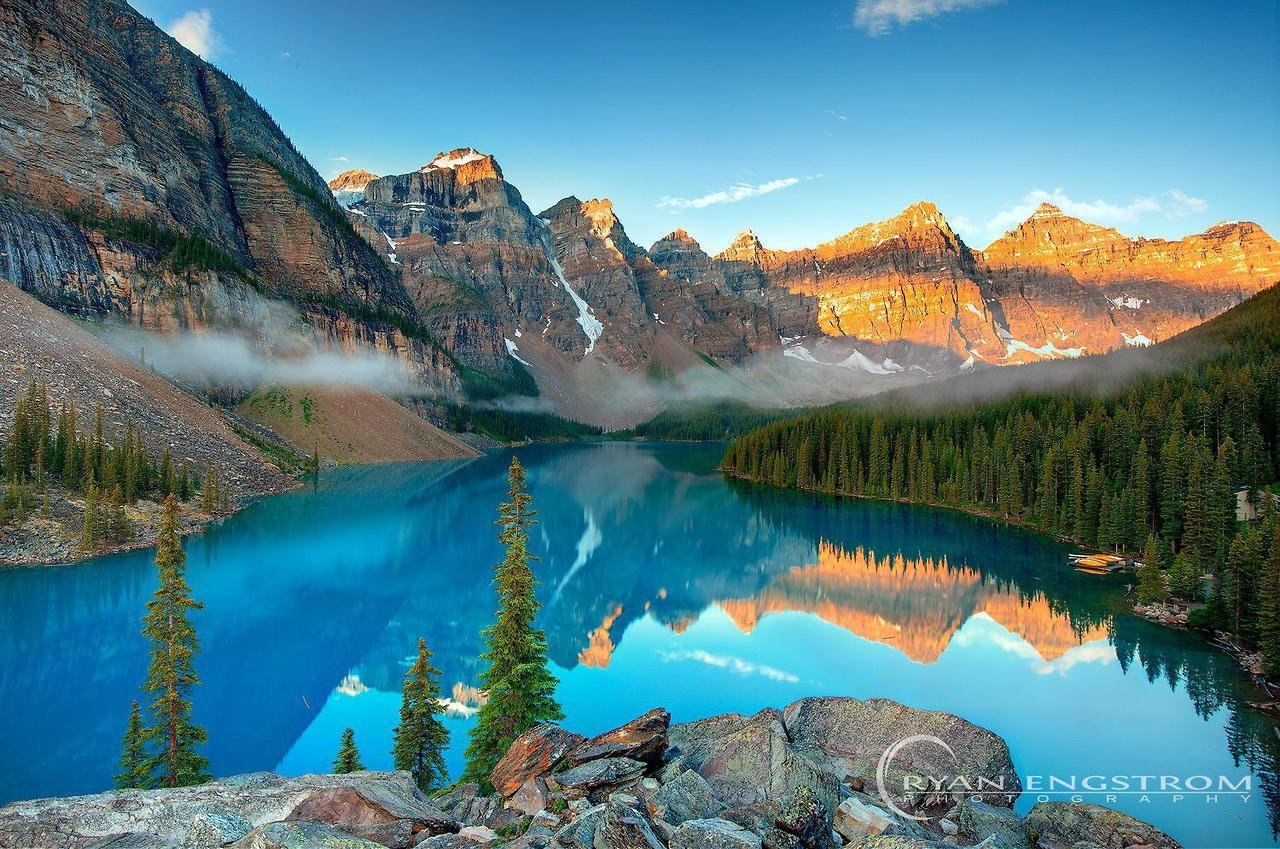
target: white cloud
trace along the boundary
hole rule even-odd
[[[1069,215],[1093,223],[1109,226],[1118,226],[1132,223],[1149,214],[1160,213],[1172,218],[1202,212],[1209,206],[1205,200],[1188,196],[1184,192],[1174,189],[1159,195],[1139,197],[1122,204],[1102,200],[1080,201],[1069,197],[1060,187],[1050,192],[1038,188],[1027,194],[1023,201],[1001,211],[986,222],[983,232],[993,235],[1008,231],[1027,219],[1041,203],[1050,203]]]
[[[213,58],[222,48],[222,40],[213,28],[213,14],[208,8],[188,11],[172,21],[166,31],[185,47],[205,60]]]
[[[826,110],[825,114],[837,120],[844,121],[848,121],[848,116],[844,114],[838,112],[834,110]]]
[[[790,683],[795,683],[799,681],[798,677],[788,672],[766,665],[753,663],[737,657],[713,654],[704,650],[699,649],[690,651],[686,650],[669,652],[660,650],[659,657],[664,662],[691,661],[729,670],[739,675],[759,675],[772,680]]]
[[[714,192],[695,198],[688,198],[665,196],[658,202],[657,207],[676,209],[703,208],[712,205],[737,202],[790,187],[800,182],[800,178],[788,177],[757,184],[739,183],[729,188]]]
[[[350,161],[348,157],[344,155],[337,156],[331,157],[332,161],[346,163]]]
[[[858,0],[853,19],[854,24],[872,36],[884,35],[897,27],[901,27],[949,13],[967,11],[998,4],[1004,0]]]

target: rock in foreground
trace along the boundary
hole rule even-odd
[[[240,849],[412,849],[474,849],[491,845],[519,849],[927,849],[949,846],[981,846],[985,849],[1071,849],[1077,847],[1181,849],[1174,840],[1148,824],[1107,808],[1079,803],[1041,803],[1024,819],[1011,810],[1021,785],[1002,739],[953,715],[914,710],[886,700],[805,699],[782,710],[766,710],[749,717],[731,714],[670,726],[667,711],[658,709],[590,740],[552,725],[537,726],[515,742],[490,779],[499,792],[485,796],[476,785],[456,785],[431,800],[419,792],[408,773],[361,773],[288,779],[264,772],[188,788],[113,792],[88,796],[20,802],[0,808],[0,849],[40,846],[61,849],[163,849],[167,847],[236,847]],[[901,793],[903,778],[945,780],[955,776],[1001,782],[1002,792],[978,800],[965,793]],[[888,769],[877,770],[882,754],[907,737],[917,741],[898,748]]]

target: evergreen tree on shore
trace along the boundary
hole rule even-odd
[[[1143,604],[1149,604],[1162,599],[1167,595],[1165,580],[1162,570],[1162,560],[1157,542],[1154,536],[1149,536],[1144,555],[1143,565],[1138,571],[1137,600]]]
[[[208,739],[206,731],[192,722],[191,691],[199,682],[193,661],[200,648],[198,638],[189,618],[189,612],[203,608],[203,604],[193,599],[185,579],[185,553],[180,540],[176,498],[172,494],[166,499],[155,559],[159,580],[154,596],[148,603],[143,634],[151,641],[149,670],[142,689],[155,695],[150,710],[154,722],[146,735],[154,753],[150,765],[160,786],[173,787],[202,783],[209,780],[207,759],[195,750]]]
[[[145,745],[145,733],[139,704],[136,700],[132,702],[131,710],[122,743],[122,752],[119,762],[120,772],[114,777],[116,789],[145,789],[152,786],[152,777]]]
[[[420,638],[418,642],[418,657],[405,674],[399,724],[394,731],[393,756],[395,769],[411,771],[419,788],[425,792],[443,785],[447,779],[447,770],[444,760],[444,751],[448,744],[449,734],[439,717],[445,710],[440,701],[437,679],[439,672],[431,663],[432,653],[428,650],[425,640]]]
[[[547,667],[547,646],[545,634],[533,625],[540,606],[535,595],[536,582],[530,566],[527,528],[536,522],[530,496],[525,490],[525,472],[517,458],[513,458],[508,471],[510,500],[501,505],[497,524],[501,529],[497,537],[506,549],[506,556],[496,568],[495,582],[499,599],[498,620],[485,631],[487,650],[482,657],[489,664],[480,681],[488,699],[481,705],[466,753],[466,767],[462,780],[476,783],[487,790],[491,787],[489,775],[515,739],[537,723],[562,719],[564,714],[554,695],[557,682]]]
[[[354,729],[347,727],[341,734],[339,751],[332,765],[332,771],[337,774],[344,774],[361,771],[366,769],[361,762],[360,755],[354,739]]]

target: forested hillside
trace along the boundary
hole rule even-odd
[[[1161,573],[1146,575],[1143,594],[1152,599],[1168,592],[1183,599],[1210,601],[1199,621],[1231,631],[1247,645],[1261,645],[1271,674],[1280,673],[1280,549],[1271,499],[1261,493],[1277,480],[1277,413],[1280,408],[1280,289],[1270,289],[1211,322],[1155,348],[1152,370],[1100,392],[1087,371],[1054,393],[1029,393],[987,404],[955,402],[926,411],[901,399],[886,408],[855,407],[821,411],[762,427],[733,441],[722,462],[726,473],[777,486],[942,505],[990,514],[1102,548],[1144,553]],[[1236,523],[1236,490],[1242,486],[1263,514],[1262,522]]]

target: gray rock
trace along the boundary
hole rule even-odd
[[[209,810],[196,816],[181,841],[181,845],[193,849],[202,849],[206,847],[219,847],[239,839],[252,830],[253,826],[249,821],[238,815],[227,811]]]
[[[940,841],[935,841],[924,838],[904,835],[883,834],[869,837],[857,844],[857,849],[950,849],[952,844]]]
[[[175,841],[152,834],[134,833],[112,835],[95,841],[84,849],[175,849],[179,844]]]
[[[617,801],[612,801],[607,804],[594,833],[593,844],[594,849],[663,849],[663,844],[659,841],[647,819],[638,811]]]
[[[346,824],[337,826],[342,830],[357,837],[377,843],[389,849],[407,849],[412,846],[415,836],[415,823],[409,820],[396,820],[388,823],[364,824]],[[430,835],[431,831],[422,831],[423,834]]]
[[[553,840],[553,845],[557,847],[566,847],[570,849],[594,849],[595,834],[598,826],[606,810],[606,805],[601,804],[581,811],[575,819],[557,832]]]
[[[833,809],[841,797],[841,788],[836,777],[799,753],[790,745],[780,711],[765,710],[750,717],[732,714],[672,726],[669,737],[675,758],[663,771],[662,778],[672,778],[677,771],[693,769],[705,778],[718,798],[728,806],[736,807],[766,800],[780,801],[803,787],[811,790],[826,807]]]
[[[994,849],[1034,849],[1028,829],[1022,818],[1007,808],[995,807],[982,802],[966,799],[959,804],[950,815],[954,819],[960,835],[976,843],[992,837]]]
[[[759,836],[765,849],[804,849],[798,836],[782,830],[777,824],[782,812],[780,804],[774,802],[762,802],[733,808],[720,813],[719,818],[733,822]]]
[[[811,790],[802,787],[781,803],[776,825],[785,832],[796,836],[802,849],[830,849],[836,844],[832,837],[833,829],[833,815]]]
[[[1179,843],[1155,827],[1126,814],[1098,805],[1075,802],[1040,802],[1035,805],[1025,819],[1026,827],[1035,831],[1041,846],[1050,849],[1071,849],[1075,843],[1085,842],[1112,849],[1140,844],[1151,849],[1181,849]]]
[[[693,770],[687,769],[654,792],[650,798],[653,814],[673,825],[679,825],[687,820],[711,818],[724,810],[725,806],[713,793],[710,786],[702,776]]]
[[[408,772],[365,773],[345,775],[311,775],[288,779],[265,772],[239,776],[190,787],[116,791],[84,796],[15,802],[0,808],[0,849],[25,849],[34,845],[51,849],[74,849],[103,837],[130,833],[151,834],[177,842],[183,839],[201,816],[214,817],[230,812],[256,827],[285,820],[318,791],[352,791],[341,796],[371,817],[360,821],[407,819],[457,829],[417,788]]]
[[[414,844],[415,849],[472,849],[485,845],[478,841],[467,837],[463,837],[456,834],[428,836],[423,840]]]
[[[272,823],[258,827],[230,846],[234,849],[380,849],[380,844],[353,836],[332,826],[323,823],[302,821]]]
[[[723,819],[700,819],[687,821],[676,828],[670,842],[670,849],[762,849],[763,844],[759,836],[737,824]]]
[[[961,782],[980,790],[985,802],[1009,808],[1021,792],[1021,784],[1011,760],[1007,744],[995,734],[958,717],[943,712],[916,710],[886,699],[806,698],[789,705],[782,714],[786,732],[797,751],[835,773],[840,779],[860,779],[866,786],[876,787],[877,766],[887,749],[903,739],[919,735],[937,737],[954,751],[954,757],[942,746],[923,740],[902,747],[891,761],[887,774],[888,790],[900,805],[902,799],[922,807],[949,806],[972,793]],[[949,780],[946,798],[933,794],[924,797],[919,788],[928,787],[919,778]]]
[[[625,758],[604,758],[584,763],[553,776],[555,781],[563,787],[588,790],[596,790],[618,788],[628,785],[642,776],[645,770],[645,764]]]

